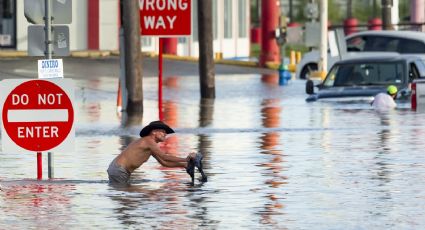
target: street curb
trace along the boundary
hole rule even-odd
[[[75,51],[71,52],[71,57],[88,57],[93,58],[106,57],[111,55],[111,51],[99,51],[95,50],[97,51]]]
[[[222,59],[218,59],[220,60],[215,59],[214,61],[216,65],[217,64],[233,65],[249,67],[259,67],[259,65],[257,62],[249,61],[228,60]],[[185,61],[197,62],[198,61],[198,57],[180,56],[168,54],[163,54],[163,58],[172,60]],[[148,56],[153,57],[158,57],[158,55],[156,54],[151,54]]]
[[[266,68],[271,69],[278,70],[280,65],[280,63],[274,62],[266,62],[265,65]]]
[[[230,60],[226,60],[222,59],[220,60],[215,60],[216,65],[217,64],[234,65],[248,67],[259,67],[259,64],[257,62],[251,61],[244,61]]]
[[[74,51],[70,52],[70,56],[76,58],[99,58],[111,56],[119,56],[119,50],[114,50],[84,50],[80,51]],[[258,62],[252,61],[244,61],[232,60],[220,59],[216,59],[213,61],[217,64],[232,65],[246,67],[261,67]],[[0,50],[0,58],[9,58],[24,57],[28,57],[27,51],[4,50]],[[197,62],[199,58],[195,57],[185,56],[180,56],[168,54],[163,54],[163,58],[165,59],[183,61]],[[275,63],[267,62],[264,68],[272,69],[277,70],[279,67],[279,63]],[[154,52],[142,52],[142,56],[149,57],[158,57],[158,54]]]
[[[9,58],[20,57],[24,57],[28,56],[26,51],[17,51],[13,50],[9,51],[8,50],[6,51],[0,51],[0,57],[3,58]]]
[[[100,51],[96,50],[92,51],[86,50],[84,51],[74,51],[70,52],[70,56],[73,57],[88,57],[93,58],[106,57],[111,55],[112,51]],[[25,57],[29,57],[27,52],[25,51],[18,51],[10,50],[12,51],[6,50],[0,50],[0,58],[8,58]]]

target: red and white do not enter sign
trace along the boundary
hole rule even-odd
[[[51,81],[43,80],[29,80],[20,84],[7,95],[4,101],[2,112],[2,126],[8,137],[17,145],[25,150],[38,152],[51,150],[61,144],[68,136],[73,128],[74,116],[74,111],[71,100],[66,92],[60,87]]]

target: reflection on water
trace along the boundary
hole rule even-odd
[[[386,113],[376,113],[366,102],[346,103],[323,102],[305,103],[304,81],[291,81],[288,86],[279,87],[277,75],[217,75],[217,98],[213,100],[199,100],[198,77],[165,77],[163,108],[164,121],[177,130],[160,146],[175,156],[183,156],[191,151],[204,153],[204,167],[209,179],[207,183],[191,186],[189,177],[183,169],[171,169],[160,166],[155,159],[150,159],[132,175],[132,186],[124,188],[108,186],[106,169],[111,160],[138,136],[140,129],[151,121],[158,119],[157,96],[157,78],[144,78],[145,114],[128,117],[125,113],[117,114],[115,106],[117,83],[115,79],[101,78],[95,81],[78,81],[76,93],[76,151],[71,153],[55,153],[55,180],[33,181],[36,175],[35,154],[1,153],[0,182],[4,191],[0,191],[0,229],[38,229],[220,229],[421,229],[425,227],[425,215],[422,210],[425,203],[425,141],[425,114],[402,109]],[[47,175],[46,165],[42,172]],[[47,163],[45,154],[42,160]]]
[[[261,81],[266,84],[275,85],[277,85],[279,81],[278,77],[279,78],[278,74],[263,74],[261,78]]]
[[[130,127],[139,126],[142,124],[143,120],[143,115],[141,114],[130,114],[124,111],[118,114],[118,115],[121,119],[121,125],[126,128]]]
[[[215,99],[201,99],[199,105],[199,126],[200,128],[204,128],[209,126],[212,125],[213,119],[214,109],[214,105]],[[199,137],[197,148],[198,152],[202,153],[204,158],[203,163],[203,167],[207,172],[210,168],[210,164],[209,164],[211,156],[212,148],[213,145],[211,136],[207,134],[198,134],[198,139]],[[199,176],[200,178],[199,174],[194,174]]]
[[[1,212],[2,228],[14,229],[14,225],[20,229],[35,229],[39,228],[56,229],[60,229],[65,226],[69,226],[68,224],[73,222],[74,213],[72,209],[72,199],[70,195],[77,187],[73,184],[39,184],[34,181],[21,181],[17,182],[4,184],[5,188],[0,199],[1,209],[0,214]]]
[[[280,136],[279,132],[267,132],[260,135],[262,153],[269,155],[269,161],[259,165],[263,167],[265,171],[263,174],[265,178],[265,188],[268,188],[263,195],[265,199],[263,210],[259,213],[261,217],[260,223],[272,226],[277,229],[282,228],[279,220],[282,213],[283,206],[282,202],[284,198],[281,191],[282,191],[281,185],[285,183],[285,177],[281,175],[284,168],[283,163],[283,153],[281,149]],[[261,104],[262,125],[266,128],[274,128],[281,126],[280,112],[281,114],[280,100],[276,99],[265,99]]]

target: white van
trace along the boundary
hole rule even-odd
[[[425,55],[425,32],[409,31],[365,31],[349,35],[346,37],[347,45],[347,51],[346,56],[351,57],[355,56],[359,52],[396,52],[402,54],[421,54]],[[318,68],[318,64],[320,56],[319,51],[315,50],[305,54],[300,62],[297,66],[296,73],[296,77],[299,79],[308,79],[311,71],[316,71]],[[328,53],[328,70],[337,61],[339,61],[339,57],[331,57]]]

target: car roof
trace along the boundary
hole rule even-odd
[[[364,56],[358,57],[360,56],[346,58],[343,60],[336,62],[335,65],[338,64],[348,64],[355,63],[376,62],[391,62],[404,61],[421,60],[421,57],[410,55],[404,55],[396,54],[390,53],[392,54],[384,55],[372,55]]]
[[[378,30],[367,30],[369,31],[364,31],[352,34],[348,36],[347,35],[347,39],[354,37],[365,35],[381,36],[394,37],[402,38],[406,39],[419,40],[425,41],[425,34],[424,32],[414,31],[398,31]]]

